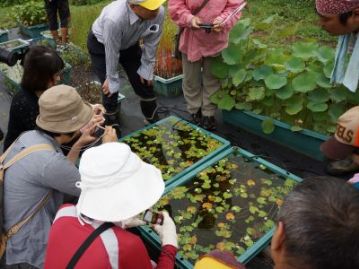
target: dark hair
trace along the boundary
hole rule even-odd
[[[43,91],[47,90],[50,80],[53,79],[54,75],[59,72],[64,68],[64,62],[54,49],[44,46],[32,46],[26,54],[24,60],[23,64],[24,72],[22,77],[21,84],[22,88],[33,93],[37,91]]]
[[[35,129],[48,135],[54,138],[59,136],[62,135],[66,135],[71,137],[77,132],[63,133],[57,133],[45,130],[38,126],[36,126]]]
[[[342,25],[346,25],[347,24],[347,20],[353,15],[353,12],[352,11],[348,11],[350,12],[343,13],[339,15],[339,20]]]
[[[286,198],[279,212],[279,221],[283,221],[285,232],[284,246],[288,262],[295,268],[332,269],[350,269],[359,268],[359,192],[352,186],[339,179],[328,177],[314,178],[307,179],[296,187]]]

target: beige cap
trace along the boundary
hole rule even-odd
[[[355,106],[347,111],[342,115],[341,115],[337,121],[337,127],[334,136],[329,139],[321,145],[321,150],[327,158],[332,159],[338,160],[343,159],[350,155],[359,145],[359,106]]]
[[[79,130],[90,121],[93,115],[93,110],[90,104],[84,102],[81,97],[74,88],[66,85],[57,85],[45,91],[39,98],[39,114],[36,120],[37,125],[44,130],[56,133],[70,133]]]

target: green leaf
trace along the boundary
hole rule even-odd
[[[333,69],[334,64],[333,61],[330,61],[324,66],[323,71],[325,76],[330,79],[331,78],[331,74]]]
[[[289,61],[285,63],[286,69],[293,73],[298,73],[302,72],[305,68],[305,64],[303,60],[300,58],[292,57]]]
[[[222,57],[224,62],[230,65],[234,65],[241,62],[242,51],[241,50],[241,46],[233,44],[230,44],[227,48],[222,51]]]
[[[262,42],[257,39],[252,39],[253,44],[255,44],[258,48],[263,49],[267,48],[268,46],[262,43]]]
[[[265,81],[265,85],[270,89],[279,89],[287,84],[287,78],[281,75],[273,74],[272,74],[267,77],[266,77],[264,81]]]
[[[318,103],[324,103],[328,101],[330,97],[330,96],[327,90],[319,88],[320,89],[316,89],[309,93],[308,98],[310,101]]]
[[[268,50],[268,57],[265,62],[266,64],[275,66],[276,65],[283,66],[284,68],[284,64],[288,61],[288,57],[289,56],[285,55],[284,50],[280,48],[278,48],[274,49]]]
[[[297,132],[303,130],[303,128],[299,126],[294,125],[292,126],[291,127],[291,131],[293,132]]]
[[[247,96],[246,101],[250,101],[261,100],[265,97],[265,88],[263,87],[257,87],[255,88],[250,88]]]
[[[254,80],[258,81],[262,79],[264,79],[270,75],[273,74],[273,69],[267,65],[261,65],[261,66],[253,71],[253,76]]]
[[[345,112],[346,108],[345,103],[338,103],[336,104],[331,104],[329,107],[328,114],[330,118],[333,123],[336,123],[337,119]]]
[[[315,53],[318,47],[318,45],[314,43],[307,43],[299,42],[301,43],[296,43],[292,46],[293,54],[296,57],[298,57],[306,60],[310,58],[311,57],[315,56]]]
[[[316,84],[317,74],[313,72],[309,72],[308,71],[304,72],[299,75],[292,80],[292,84],[294,91],[299,92],[305,93],[311,91],[316,88]]]
[[[267,119],[263,120],[261,124],[263,132],[266,134],[270,134],[274,131],[275,127],[274,122],[273,124],[273,119],[269,118],[265,118]]]
[[[247,72],[245,71],[247,70],[241,69],[239,70],[235,73],[235,74],[232,79],[233,80],[233,84],[236,86],[240,85],[244,80],[246,76]]]
[[[230,111],[235,105],[235,99],[231,96],[229,94],[225,94],[221,100],[218,104],[218,108],[224,110]]]
[[[227,64],[223,63],[221,59],[217,57],[217,58],[214,59],[211,64],[211,71],[214,76],[220,79],[223,79],[227,77],[228,75],[228,68],[229,68]]]
[[[341,87],[339,88],[334,88],[330,90],[330,96],[332,100],[338,103],[343,101],[347,99],[347,90],[345,88]]]
[[[235,105],[235,109],[242,110],[251,110],[252,108],[252,104],[247,102],[243,103],[238,103]]]
[[[292,115],[294,115],[300,112],[303,108],[303,98],[300,96],[292,96],[291,98],[285,101],[285,106],[286,106],[285,110],[287,114]]]
[[[238,44],[242,41],[245,40],[247,40],[250,34],[252,33],[253,29],[250,25],[250,19],[242,19],[244,20],[239,20],[239,21],[232,29],[229,35],[229,40],[231,43]]]
[[[330,81],[327,77],[322,74],[320,74],[317,79],[317,82],[318,86],[322,87],[323,88],[332,88],[333,86],[330,82]]]
[[[226,91],[220,90],[216,92],[210,96],[210,101],[213,103],[219,105],[217,104],[221,101],[223,97],[226,93]]]
[[[294,92],[293,88],[291,84],[287,84],[286,86],[279,89],[275,90],[275,94],[279,99],[284,100],[285,100],[291,97],[294,93]]]
[[[328,105],[325,103],[318,103],[311,101],[307,104],[307,108],[313,112],[323,112],[327,110],[328,109]]]
[[[334,59],[335,53],[333,49],[328,47],[320,47],[319,49],[315,51],[315,55],[317,56],[318,60],[324,63],[326,63],[331,60]]]

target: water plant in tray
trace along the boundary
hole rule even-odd
[[[186,259],[193,262],[201,255],[213,249],[227,250],[232,252],[239,257],[266,233],[274,227],[276,214],[283,201],[284,196],[289,193],[296,183],[294,180],[282,177],[272,172],[263,165],[248,160],[239,155],[231,154],[203,170],[182,185],[176,187],[161,199],[155,207],[156,209],[165,208],[170,209],[178,230],[180,247],[179,254]]]
[[[137,132],[133,135],[125,138],[123,142],[127,143],[135,153],[136,153],[145,161],[154,165],[162,171],[164,180],[167,180],[179,173],[222,146],[221,142],[213,138],[208,134],[192,126],[181,120],[174,118],[164,121],[159,124],[154,125],[150,128]]]

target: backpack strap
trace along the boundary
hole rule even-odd
[[[20,221],[14,225],[5,233],[6,239],[7,240],[17,233],[22,227],[24,225],[32,219],[45,205],[48,201],[52,194],[52,191],[49,191],[45,197],[43,198],[32,213],[24,219]]]
[[[112,223],[107,223],[104,223],[94,230],[81,245],[71,259],[66,268],[67,269],[73,269],[81,257],[92,243],[99,235],[108,229],[114,226],[114,224]]]

